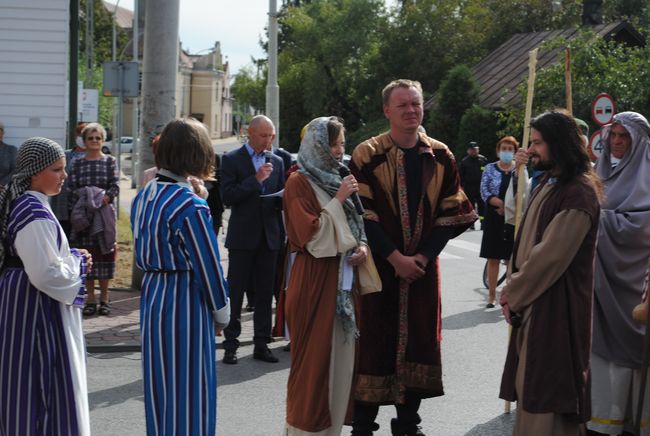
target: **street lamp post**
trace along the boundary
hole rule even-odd
[[[266,91],[266,114],[272,121],[275,126],[276,134],[273,144],[274,149],[278,148],[280,123],[279,116],[279,87],[277,79],[277,58],[278,52],[277,47],[278,25],[277,3],[276,0],[269,0],[269,40],[268,81]]]

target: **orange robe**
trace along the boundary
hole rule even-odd
[[[291,337],[291,349],[292,365],[288,380],[287,399],[287,423],[292,427],[311,432],[317,432],[327,429],[332,425],[329,402],[330,372],[330,357],[334,325],[336,316],[336,299],[339,263],[339,256],[316,258],[306,251],[306,246],[320,229],[322,208],[307,178],[299,173],[293,173],[287,181],[284,196],[284,206],[289,249],[297,253],[291,272],[286,295],[285,309],[287,322]]]

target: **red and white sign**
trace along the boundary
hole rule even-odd
[[[603,126],[610,123],[613,117],[616,112],[616,106],[613,98],[609,94],[605,93],[601,93],[593,100],[591,108],[591,112],[593,120],[600,126]]]
[[[603,145],[601,138],[601,130],[599,129],[592,135],[589,141],[588,149],[590,156],[593,161],[597,160],[602,155],[602,151]]]

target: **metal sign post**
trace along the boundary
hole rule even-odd
[[[116,127],[116,132],[114,132],[112,141],[113,151],[117,155],[118,176],[121,175],[121,137],[122,133],[123,101],[123,97],[137,97],[139,93],[138,85],[139,75],[139,67],[138,62],[107,62],[103,64],[103,95],[107,97],[118,97],[118,111]],[[119,200],[117,203],[117,212],[119,218]]]

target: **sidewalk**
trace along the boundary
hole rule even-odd
[[[109,316],[103,316],[95,315],[84,319],[83,324],[88,352],[93,353],[112,352],[125,352],[140,351],[139,322],[140,292],[132,289],[112,288],[110,294],[112,309]],[[120,214],[129,214],[131,203],[136,194],[136,189],[131,188],[131,159],[124,157],[122,161],[122,173],[120,183]],[[252,343],[253,331],[253,314],[242,311],[242,324],[241,345],[248,345]],[[223,219],[224,228],[218,236],[221,262],[224,273],[228,271],[228,253],[224,246],[225,236],[230,210],[225,210]],[[233,145],[240,145],[232,138],[219,140],[213,145],[226,149],[232,149]],[[217,346],[220,348],[222,337],[218,337]]]

